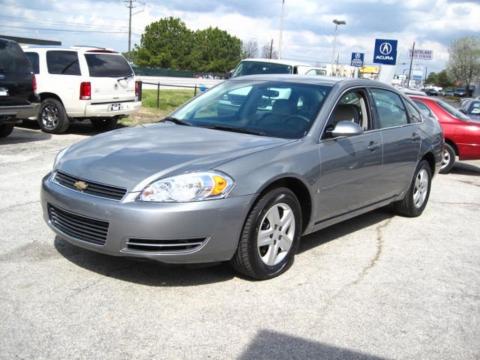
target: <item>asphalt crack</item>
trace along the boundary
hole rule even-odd
[[[40,203],[39,199],[34,201],[29,201],[24,203],[11,205],[4,208],[0,208],[0,213],[6,212],[17,208],[34,204]]]

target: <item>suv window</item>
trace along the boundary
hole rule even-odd
[[[387,90],[381,89],[371,89],[372,96],[377,110],[378,118],[376,126],[378,128],[386,128],[408,124],[408,119],[405,107],[399,95]]]
[[[74,75],[81,75],[78,58],[77,52],[73,51],[47,51],[47,65],[49,74]]]
[[[14,42],[8,41],[0,41],[0,74],[4,75],[9,74],[23,74],[31,72],[31,66],[22,50],[19,45]]]
[[[124,77],[133,75],[132,70],[128,63],[123,56],[116,54],[84,54],[88,65],[89,71],[91,77]]]
[[[34,74],[39,74],[39,57],[38,53],[30,52],[26,52],[25,54],[32,66]]]

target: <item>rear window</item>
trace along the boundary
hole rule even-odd
[[[262,74],[293,74],[293,67],[289,65],[275,63],[252,61],[242,61],[235,70],[233,74],[233,77],[249,75]]]
[[[34,74],[39,74],[39,57],[38,53],[30,52],[26,52],[25,54],[32,66]]]
[[[132,69],[128,63],[123,56],[119,55],[109,54],[84,54],[88,65],[89,71],[91,77],[124,77],[133,75]]]
[[[0,78],[8,74],[23,74],[32,72],[31,66],[22,50],[19,45],[14,42],[8,41],[0,41],[0,75],[2,75]]]
[[[470,118],[464,114],[454,107],[444,101],[438,100],[437,102],[439,106],[445,110],[447,112],[454,117],[464,120],[470,120]]]
[[[47,65],[49,74],[72,75],[81,75],[78,58],[78,54],[74,51],[47,51]]]

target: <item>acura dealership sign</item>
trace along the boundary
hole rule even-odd
[[[395,65],[397,56],[397,47],[398,41],[396,40],[376,39],[375,42],[374,57],[373,62],[376,63],[390,65]]]

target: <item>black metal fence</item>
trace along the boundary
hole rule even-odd
[[[159,83],[161,82],[154,83],[156,82],[141,81],[142,87],[142,91],[143,89],[143,85],[152,85],[156,87],[156,107],[160,109],[160,93],[161,87],[180,88],[193,89],[194,91],[194,96],[196,96],[198,91],[199,91],[200,87],[196,84],[194,86],[188,85],[163,84]]]

